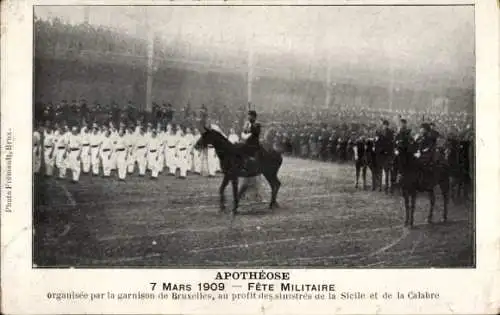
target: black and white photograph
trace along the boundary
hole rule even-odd
[[[357,6],[313,5],[225,5],[103,6],[33,6],[33,129],[32,140],[33,237],[32,266],[36,268],[464,268],[476,268],[476,169],[475,152],[476,102],[475,9],[473,5],[367,5]]]

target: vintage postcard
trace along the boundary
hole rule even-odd
[[[500,310],[500,247],[499,9],[497,1],[56,1],[7,0],[2,2],[1,215],[1,312],[7,314],[435,314],[497,314]]]

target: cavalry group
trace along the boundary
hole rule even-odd
[[[139,176],[149,175],[153,179],[158,178],[159,174],[164,173],[184,179],[189,172],[211,176],[215,176],[220,169],[220,163],[213,147],[209,146],[204,149],[195,149],[195,143],[201,137],[198,129],[168,124],[164,126],[159,125],[155,128],[149,123],[146,128],[140,124],[126,127],[123,123],[116,129],[111,122],[107,125],[99,125],[95,123],[89,126],[83,125],[82,127],[65,125],[53,127],[47,125],[34,131],[33,136],[33,169],[36,174],[42,172],[46,176],[55,176],[61,179],[66,178],[69,169],[72,182],[79,182],[81,172],[96,176],[111,177],[112,171],[116,170],[118,180],[125,180],[127,175],[137,172]],[[232,131],[228,138],[233,142],[238,142],[240,137]],[[216,124],[212,128],[218,128]]]

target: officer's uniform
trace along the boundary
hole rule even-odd
[[[82,140],[80,134],[70,134],[68,141],[68,160],[70,168],[72,172],[72,178],[74,182],[78,182],[81,170],[81,160]]]
[[[66,159],[67,155],[68,135],[66,133],[62,132],[56,137],[55,141],[56,159],[55,163],[58,170],[58,177],[61,179],[65,178],[67,170],[67,163]]]
[[[395,152],[396,152],[396,150],[399,155],[399,151],[397,151],[397,147],[406,148],[408,148],[409,144],[414,140],[412,140],[411,129],[407,128],[401,128],[398,132],[395,137],[396,144],[397,144]]]
[[[39,173],[41,166],[41,158],[42,150],[41,146],[42,146],[40,133],[38,131],[34,131],[33,134],[33,172],[35,173]]]
[[[431,164],[434,162],[435,152],[435,142],[433,138],[428,134],[425,134],[419,138],[418,139],[417,143],[418,147],[418,150],[416,155],[420,161],[423,165]]]
[[[153,178],[157,178],[159,173],[161,160],[160,162],[159,160],[159,156],[161,147],[161,141],[155,134],[154,136],[152,131],[152,136],[148,139],[147,146],[148,153],[147,151],[148,168],[151,170],[151,177]]]
[[[92,174],[95,175],[99,175],[100,158],[99,153],[101,144],[103,140],[103,135],[96,129],[90,134],[89,138],[90,148],[90,160],[92,168]]]
[[[83,173],[87,174],[90,170],[91,161],[90,152],[90,135],[87,130],[86,128],[82,128],[81,137],[82,144],[81,155],[81,160]]]
[[[45,174],[45,175],[50,176],[52,176],[55,162],[54,152],[55,150],[54,146],[55,146],[54,140],[55,140],[53,133],[45,131],[44,134],[44,149],[43,147],[44,152]]]
[[[119,135],[116,139],[115,141],[114,150],[116,158],[117,169],[118,171],[118,176],[120,180],[124,180],[126,178],[127,170],[127,160],[128,144],[125,135]]]
[[[394,132],[393,130],[388,128],[388,129],[381,130],[377,132],[378,142],[377,147],[378,145],[377,151],[378,151],[384,154],[389,155],[392,153],[392,147],[394,139]]]
[[[135,136],[134,145],[134,153],[135,159],[137,162],[140,176],[144,176],[146,171],[147,158],[147,140],[148,140],[144,134],[140,132]]]
[[[102,138],[102,142],[100,148],[100,153],[101,161],[103,169],[103,176],[105,177],[109,177],[111,172],[112,166],[112,161],[113,143],[113,139],[111,138],[111,134],[107,135],[106,135]]]

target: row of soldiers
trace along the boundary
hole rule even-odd
[[[74,126],[70,129],[67,124],[53,127],[48,124],[34,131],[33,150],[34,172],[39,173],[42,169],[42,161],[45,176],[54,176],[57,169],[57,177],[63,179],[67,174],[67,169],[71,170],[73,182],[77,182],[82,171],[97,176],[111,177],[111,171],[116,170],[119,180],[125,180],[128,174],[138,171],[139,176],[145,176],[147,171],[151,173],[151,178],[156,179],[161,172],[165,171],[175,176],[179,170],[179,178],[184,179],[189,172],[214,176],[220,169],[220,164],[213,148],[210,147],[204,150],[195,150],[195,144],[200,136],[198,129],[168,124],[164,126],[158,125],[155,129],[151,123],[144,127],[139,124],[135,126],[126,126],[122,124],[116,129],[111,122],[108,126],[95,123],[91,126]]]
[[[270,127],[264,138],[264,142],[287,154],[295,157],[315,159],[327,161],[336,161],[341,162],[353,160],[353,153],[351,149],[355,142],[361,138],[374,138],[381,129],[386,129],[383,122],[395,134],[402,128],[401,119],[396,124],[384,119],[377,126],[369,129],[343,130],[329,126],[311,128],[307,126],[303,127],[290,127],[282,126]],[[436,138],[439,138],[440,142],[451,140],[456,142],[465,141],[471,141],[473,137],[473,130],[470,124],[465,125],[462,130],[457,130],[454,132],[444,132],[438,129],[434,123],[430,122],[428,124],[434,135],[439,134]],[[410,137],[416,138],[421,132],[420,126],[413,128],[408,124],[403,118],[405,128],[409,129]]]

